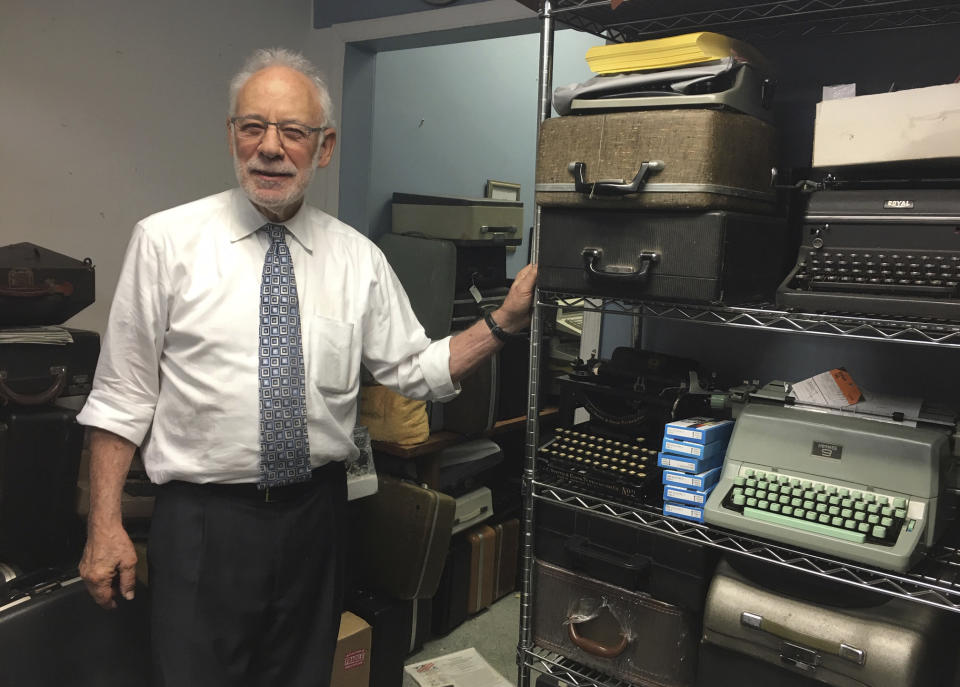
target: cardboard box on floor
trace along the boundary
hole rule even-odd
[[[337,647],[334,659],[331,681],[331,687],[369,687],[372,631],[370,626],[362,619],[350,612],[344,612],[341,616]]]

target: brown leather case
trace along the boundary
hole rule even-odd
[[[697,615],[655,599],[644,593],[632,591],[581,575],[538,560],[535,564],[533,585],[534,597],[532,631],[535,644],[614,678],[604,684],[622,681],[649,687],[692,687],[696,673],[698,629]]]
[[[468,614],[474,614],[486,608],[492,603],[495,579],[496,543],[496,533],[492,527],[484,525],[479,525],[467,531],[467,539],[471,548],[469,588],[467,610]]]
[[[519,545],[519,520],[514,518],[493,526],[496,533],[495,580],[495,586],[493,599],[497,600],[515,590],[518,563]]]

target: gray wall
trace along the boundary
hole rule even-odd
[[[365,0],[361,2],[345,2],[341,0],[314,0],[314,27],[319,28],[325,28],[332,24],[373,19],[432,10],[434,6],[422,0]],[[451,0],[450,4],[462,5],[480,2],[486,0]],[[438,1],[437,6],[442,5]]]
[[[533,221],[533,193],[537,121],[537,90],[539,35],[527,35],[380,53],[376,55],[371,165],[364,216],[359,217],[358,227],[375,237],[390,230],[390,201],[393,191],[413,193],[482,197],[487,179],[520,183],[525,216],[524,245],[508,260],[509,275],[526,263],[528,233]],[[583,55],[589,47],[603,43],[598,38],[566,29],[557,33],[553,81],[558,85],[590,78]],[[351,182],[345,171],[342,177],[345,192]],[[346,109],[344,118],[353,118]]]
[[[154,2],[150,0],[42,0],[4,0],[0,5],[0,156],[5,171],[0,189],[0,245],[29,241],[74,257],[91,257],[97,268],[97,302],[68,322],[75,327],[103,330],[128,236],[135,222],[147,214],[228,188],[236,184],[225,141],[226,83],[252,49],[277,45],[301,50],[325,68],[335,105],[339,110],[343,44],[332,31],[311,29],[311,0],[219,0]],[[329,170],[318,174],[309,195],[312,203],[336,212],[338,155]]]

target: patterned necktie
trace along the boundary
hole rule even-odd
[[[260,294],[259,364],[260,450],[260,489],[309,480],[311,471],[309,445],[307,433],[304,362],[297,291],[292,260],[284,236],[286,228],[282,225],[267,224],[262,227],[270,237],[271,243],[265,257]]]

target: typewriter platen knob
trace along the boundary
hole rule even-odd
[[[824,241],[822,235],[822,231],[819,227],[813,231],[813,238],[811,244],[813,248],[817,249],[821,249],[824,245]],[[830,225],[825,225],[824,228],[825,229]]]

